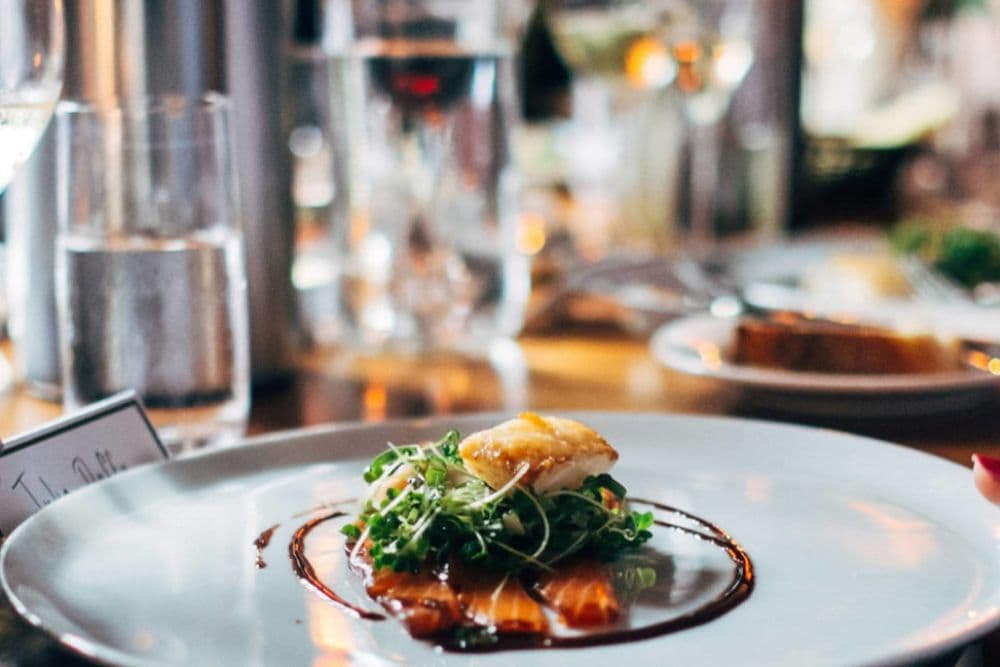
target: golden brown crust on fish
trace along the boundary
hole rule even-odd
[[[471,434],[459,445],[459,452],[467,468],[495,489],[503,486],[519,473],[524,465],[528,467],[518,483],[542,491],[564,488],[577,488],[587,476],[608,472],[618,457],[616,450],[599,434],[577,421],[558,417],[544,417],[531,413],[524,413],[517,418],[506,421],[493,428]]]

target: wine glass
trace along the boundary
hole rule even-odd
[[[61,89],[63,66],[63,17],[61,0],[0,0],[0,195],[4,191],[17,169],[31,153],[49,121]]]
[[[647,184],[652,171],[662,172],[664,179],[671,169],[663,160],[670,154],[669,139],[661,130],[663,120],[672,113],[665,96],[675,78],[676,64],[670,53],[669,33],[678,0],[546,0],[542,7],[558,53],[573,72],[572,119],[556,141],[566,167],[566,178],[574,196],[576,246],[584,259],[599,260],[615,236],[627,227],[637,229],[663,227],[668,202],[666,181],[650,189]],[[635,220],[651,208],[643,204],[650,190],[655,198],[656,220]],[[660,144],[651,163],[643,147],[653,143]]]
[[[337,267],[338,316],[343,338],[362,350],[387,349],[411,354],[443,349],[477,354],[493,340],[515,335],[522,326],[530,286],[528,256],[517,248],[517,178],[511,163],[511,137],[516,115],[513,51],[500,0],[391,0],[354,3],[352,39],[335,52],[334,123],[345,129],[334,152],[348,157],[337,187],[341,202],[333,245]]]
[[[574,116],[589,144],[580,152],[588,157],[572,163],[571,169],[588,170],[593,183],[607,184],[640,161],[624,154],[623,132],[648,133],[648,115],[630,113],[647,106],[666,88],[679,92],[690,155],[687,227],[692,248],[712,239],[720,122],[730,105],[732,95],[745,78],[753,62],[753,32],[754,0],[547,0],[546,11],[557,49],[574,72]],[[654,113],[666,114],[669,109],[659,108]],[[612,217],[622,216],[621,210],[611,212]],[[660,141],[650,136],[647,141]]]
[[[733,94],[745,78],[754,61],[753,40],[755,0],[698,0],[694,2],[676,3],[669,37],[671,52],[678,68],[675,84],[682,97],[687,129],[690,183],[686,225],[689,235],[689,250],[696,255],[705,255],[715,238],[714,227],[719,166],[721,121],[729,109]]]

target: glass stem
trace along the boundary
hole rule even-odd
[[[623,148],[621,127],[617,126],[614,111],[614,92],[608,82],[596,77],[582,77],[575,80],[573,86],[573,129],[570,140],[565,146],[566,176],[576,204],[573,216],[572,231],[579,255],[594,262],[606,253],[612,226],[619,214],[620,162]]]
[[[573,117],[578,124],[585,127],[605,128],[612,123],[612,96],[607,83],[598,77],[592,77],[580,76],[573,82],[572,91]]]
[[[689,225],[689,245],[692,253],[699,257],[703,257],[717,238],[715,227],[717,192],[719,181],[719,170],[721,143],[721,122],[715,121],[704,124],[689,121],[690,178]]]

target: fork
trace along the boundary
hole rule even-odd
[[[976,302],[967,291],[954,281],[940,273],[916,256],[903,256],[897,264],[914,291],[914,296],[916,301],[962,305],[976,305]]]

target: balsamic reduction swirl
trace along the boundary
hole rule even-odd
[[[267,567],[267,563],[263,558],[263,552],[269,544],[272,538],[274,533],[281,524],[274,524],[262,532],[254,541],[254,545],[256,549],[256,568],[261,569]]]
[[[434,639],[445,650],[465,652],[487,652],[531,648],[581,648],[646,639],[679,631],[706,623],[730,611],[748,598],[754,588],[755,578],[752,562],[747,552],[717,525],[684,510],[648,500],[630,499],[631,504],[645,505],[659,511],[680,516],[700,526],[703,531],[657,519],[655,524],[664,528],[679,531],[723,549],[733,564],[732,577],[721,593],[701,606],[684,614],[641,627],[567,637],[548,635],[527,636],[521,635],[495,635],[487,642],[468,642],[462,633],[450,633]],[[347,516],[344,511],[335,511],[310,520],[297,529],[289,545],[289,554],[295,574],[310,588],[358,618],[369,620],[385,620],[384,615],[362,609],[349,603],[319,579],[305,552],[305,538],[311,531],[321,524]],[[270,539],[270,534],[258,545],[258,558]],[[269,531],[273,534],[274,526]]]
[[[329,514],[312,519],[296,530],[289,545],[289,554],[295,574],[309,587],[358,618],[369,620],[385,620],[385,615],[365,610],[350,603],[345,600],[323,582],[317,575],[314,568],[305,553],[305,538],[315,527],[327,521],[348,516],[346,512],[336,511]]]

